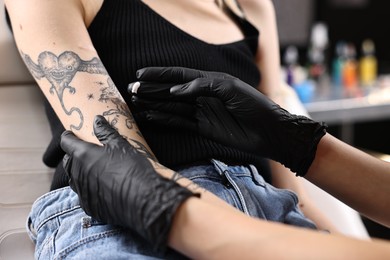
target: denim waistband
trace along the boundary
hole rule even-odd
[[[264,185],[265,181],[263,177],[259,173],[256,167],[252,165],[227,165],[219,160],[211,159],[210,161],[211,163],[206,165],[194,166],[179,170],[178,172],[184,176],[188,178],[195,177],[192,175],[203,171],[203,175],[206,175],[210,177],[215,177],[219,178],[225,175],[225,172],[228,171],[230,175],[243,176],[251,177],[255,183],[260,185]]]

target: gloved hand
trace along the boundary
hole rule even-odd
[[[166,68],[153,67],[141,69],[137,72],[137,76],[141,83],[138,89],[131,83],[128,90],[134,94],[132,98],[134,105],[141,107],[147,111],[138,115],[138,119],[168,126],[185,128],[197,132],[206,137],[220,142],[225,145],[237,148],[248,152],[255,153],[282,163],[300,176],[305,175],[315,156],[317,145],[326,132],[326,126],[303,116],[294,115],[285,110],[252,87],[238,79],[224,73],[201,71],[178,67]]]
[[[61,146],[67,155],[64,159],[64,167],[70,178],[70,186],[79,196],[81,206],[87,214],[103,222],[130,228],[146,239],[157,249],[165,249],[172,221],[177,208],[188,198],[197,195],[173,181],[162,177],[154,169],[148,159],[139,153],[114,129],[108,123],[102,116],[96,116],[94,123],[94,133],[103,146],[100,146],[82,141],[69,131],[64,132],[61,139]]]

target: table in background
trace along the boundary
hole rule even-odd
[[[386,87],[364,88],[357,88],[354,90],[347,91],[339,87],[327,87],[317,88],[315,96],[312,101],[303,104],[310,115],[314,120],[326,122],[328,125],[337,124],[341,125],[341,134],[340,139],[350,144],[353,143],[354,132],[353,123],[374,121],[377,120],[390,119],[390,86]]]

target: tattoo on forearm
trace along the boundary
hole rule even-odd
[[[129,141],[132,146],[139,152],[148,158],[155,161],[157,160],[153,154],[147,149],[145,145],[138,141],[134,139],[126,138],[128,137],[122,136]]]
[[[179,174],[179,173],[175,171],[172,176],[171,179],[176,182],[183,178],[183,176]]]
[[[120,115],[124,117],[126,126],[129,129],[135,130],[138,136],[142,137],[141,133],[136,126],[136,123],[127,105],[121,97],[119,92],[113,82],[111,78],[107,78],[107,85],[102,82],[96,82],[101,88],[101,93],[99,98],[99,102],[105,103],[110,102],[114,104],[116,108],[112,108],[106,111],[101,114],[106,117],[110,116],[108,120],[110,124],[113,128],[117,129],[116,125],[120,119]],[[143,144],[135,140],[124,136],[136,149],[148,157],[148,158],[155,159],[155,158],[148,150]]]
[[[84,117],[80,108],[76,107],[66,108],[64,101],[64,93],[66,89],[71,94],[76,94],[76,89],[70,85],[72,81],[78,72],[84,72],[94,74],[107,75],[107,83],[101,81],[95,82],[100,88],[100,95],[98,101],[104,103],[111,102],[116,108],[112,108],[102,113],[108,120],[115,129],[122,115],[124,118],[126,127],[135,131],[138,136],[142,137],[142,135],[136,126],[136,123],[127,105],[121,96],[118,90],[109,76],[101,61],[96,57],[87,61],[83,60],[75,53],[70,51],[66,51],[57,56],[51,52],[46,51],[39,54],[37,63],[33,62],[29,55],[21,53],[23,60],[33,76],[38,80],[45,78],[51,84],[50,91],[52,95],[56,94],[60,102],[62,108],[66,115],[70,116],[74,113],[78,114],[80,121],[78,125],[71,124],[70,129],[79,130],[84,126]],[[156,159],[141,142],[125,137],[137,150],[155,161]],[[95,99],[93,93],[88,93],[86,99],[91,100]]]
[[[99,98],[99,102],[106,103],[110,101],[115,105],[116,109],[110,109],[107,111],[103,112],[102,116],[114,116],[114,118],[110,120],[110,123],[114,128],[117,123],[121,115],[125,117],[125,123],[127,128],[130,129],[136,130],[136,132],[139,136],[143,136],[142,135],[136,126],[136,123],[127,105],[121,97],[119,92],[113,82],[111,78],[107,78],[107,86],[102,82],[97,82],[97,84],[103,88],[100,89],[101,93]]]
[[[45,78],[51,83],[50,92],[52,94],[56,94],[59,99],[61,105],[64,112],[69,116],[74,113],[78,114],[80,121],[78,125],[70,125],[70,129],[80,130],[84,123],[84,117],[79,107],[75,107],[67,108],[64,103],[63,96],[67,88],[70,94],[75,94],[77,90],[70,85],[77,72],[84,72],[92,74],[97,74],[108,75],[101,61],[96,57],[88,61],[82,60],[76,53],[69,51],[64,52],[57,56],[51,52],[45,51],[38,56],[38,62],[37,64],[33,62],[29,55],[22,53],[22,58],[32,74],[37,79]]]
[[[204,188],[200,186],[195,183],[191,183],[189,184],[188,184],[186,188],[193,191],[193,192],[197,192],[206,193],[209,191]]]

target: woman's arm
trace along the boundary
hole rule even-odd
[[[89,22],[89,14],[85,20],[83,7],[79,0],[6,0],[5,3],[10,16],[17,45],[27,66],[59,118],[66,129],[70,130],[81,139],[93,143],[100,144],[93,132],[93,124],[95,115],[103,115],[114,128],[131,144],[139,151],[149,157],[159,173],[163,174],[172,172],[157,164],[153,154],[140,133],[128,107],[117,90],[99,58],[90,39],[85,24]],[[205,199],[223,207],[230,207],[229,205],[211,193],[202,190],[188,179],[180,178],[191,190],[202,193]]]
[[[321,233],[252,218],[231,207],[220,207],[210,203],[203,194],[198,199],[181,186],[187,187],[188,183],[177,177],[176,173],[168,171],[161,177],[156,173],[151,164],[130,145],[101,117],[97,117],[94,126],[95,133],[104,145],[103,147],[82,141],[69,132],[62,134],[61,146],[68,155],[63,167],[71,176],[71,186],[79,195],[82,207],[91,215],[98,219],[130,228],[137,232],[153,245],[163,249],[166,243],[177,250],[194,259],[277,259],[281,258],[296,259],[316,259],[320,257],[328,259],[340,259],[351,258],[356,259],[387,258],[390,254],[390,244],[378,241],[370,242],[356,240],[340,236]],[[139,199],[148,196],[148,200]],[[118,189],[111,189],[114,185]]]
[[[152,157],[151,152],[137,127],[127,106],[100,60],[88,34],[84,19],[85,17],[84,8],[80,0],[60,0],[56,1],[44,0],[6,0],[5,3],[11,19],[15,39],[20,53],[28,68],[51,105],[65,128],[71,130],[83,140],[98,143],[92,132],[92,124],[94,116],[98,114],[105,116],[112,125],[134,145],[145,153]]]
[[[348,258],[355,259],[383,259],[390,256],[390,243],[377,240],[372,242],[353,239],[343,236],[327,234],[265,221],[249,217],[239,212],[235,212],[216,207],[196,198],[190,198],[181,205],[176,213],[170,234],[169,245],[179,251],[194,259],[320,259],[344,259]]]
[[[243,9],[247,19],[259,30],[260,34],[258,47],[258,51],[256,55],[256,62],[261,72],[262,76],[260,84],[258,88],[261,92],[276,102],[280,101],[278,98],[280,94],[280,66],[279,43],[275,13],[273,3],[269,0],[238,0]]]
[[[387,226],[390,226],[390,209],[389,205],[390,191],[390,163],[375,158],[354,148],[327,134],[321,140],[317,148],[316,156],[305,178],[328,192],[366,216]]]

